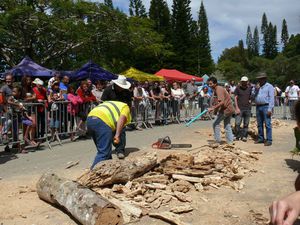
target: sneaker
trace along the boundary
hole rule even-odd
[[[117,153],[118,160],[119,159],[124,159],[125,157],[124,153],[121,152]]]
[[[264,146],[271,146],[272,144],[273,143],[268,141],[264,143]]]
[[[247,138],[245,137],[244,136],[241,140],[244,142],[247,142]]]

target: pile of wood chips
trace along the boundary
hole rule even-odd
[[[189,192],[194,191],[202,192],[211,188],[218,189],[222,186],[228,186],[239,192],[245,186],[241,180],[246,174],[257,171],[249,169],[249,165],[256,160],[258,160],[259,151],[247,152],[233,145],[219,145],[221,146],[206,145],[188,152],[182,153],[172,153],[158,162],[157,156],[153,154],[147,154],[143,156],[125,160],[109,160],[99,164],[95,169],[82,175],[78,180],[78,182],[93,189],[121,208],[125,222],[129,222],[142,216],[147,215],[165,220],[175,224],[184,224],[177,214],[186,213],[194,210]],[[165,206],[169,211],[161,212],[157,212],[157,209]],[[202,198],[203,202],[208,199]]]

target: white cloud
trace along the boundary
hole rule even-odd
[[[280,41],[280,36],[282,20],[285,18],[288,25],[288,29],[290,34],[300,33],[300,7],[299,0],[219,0],[204,0],[204,4],[208,18],[209,24],[211,45],[212,47],[212,53],[215,60],[225,48],[229,48],[238,43],[238,40],[245,39],[247,26],[251,25],[252,33],[256,25],[260,29],[262,15],[265,12],[269,21],[276,25],[277,25],[278,34],[278,41]],[[200,0],[191,0],[191,8],[194,20],[198,18],[198,14],[201,2]],[[114,5],[128,13],[129,0],[113,0]],[[147,10],[149,10],[150,0],[142,0]],[[168,5],[171,11],[173,0],[167,0]],[[103,2],[103,0],[98,1]]]

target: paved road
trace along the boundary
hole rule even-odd
[[[41,150],[35,152],[31,152],[27,154],[22,154],[10,155],[4,154],[2,145],[0,148],[0,177],[5,178],[12,178],[16,176],[31,175],[38,175],[50,170],[53,171],[59,171],[64,170],[68,162],[73,161],[73,162],[80,161],[80,162],[76,169],[88,169],[95,155],[95,147],[92,140],[87,140],[83,141],[79,141],[73,142],[65,141],[62,146],[57,145],[51,150],[46,146]],[[127,153],[135,151],[143,151],[151,149],[150,145],[160,137],[166,136],[170,136],[174,143],[178,143],[192,131],[192,132],[202,127],[211,127],[211,121],[200,121],[194,123],[191,127],[187,128],[182,124],[174,124],[166,126],[155,127],[141,131],[127,131]],[[201,138],[200,133],[198,138]],[[117,157],[114,154],[113,157]]]

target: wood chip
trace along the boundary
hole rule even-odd
[[[157,218],[168,222],[176,225],[189,225],[186,223],[182,222],[180,216],[177,215],[173,213],[165,211],[166,212],[154,213],[155,212],[149,213],[149,215],[150,217]]]
[[[71,161],[69,162],[68,162],[66,167],[64,168],[67,169],[68,169],[75,166],[79,164],[80,161],[76,161],[76,162]]]
[[[187,176],[183,175],[173,174],[172,177],[173,179],[178,180],[183,180],[193,183],[201,183],[203,181],[202,178]]]
[[[177,214],[186,213],[194,210],[192,206],[190,205],[179,205],[181,206],[177,206],[170,209],[170,211]]]
[[[185,202],[192,202],[192,198],[189,196],[183,193],[179,192],[174,192],[174,196],[180,201]]]

